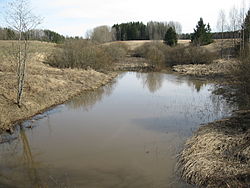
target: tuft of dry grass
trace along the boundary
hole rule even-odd
[[[224,188],[236,187],[241,188],[246,188],[250,186],[250,125],[249,127],[250,119],[250,111],[240,111],[230,118],[221,120],[202,126],[196,133],[196,134],[187,141],[183,150],[179,155],[178,164],[178,170],[182,178],[189,183],[201,186],[215,188],[219,187]]]
[[[177,65],[173,66],[173,71],[177,72],[184,75],[197,76],[205,76],[209,77],[224,76],[231,76],[231,73],[232,75],[231,69],[235,69],[239,64],[239,61],[236,59],[229,59],[231,60],[223,59],[216,59],[218,60],[214,60],[211,64],[193,64],[181,65]]]

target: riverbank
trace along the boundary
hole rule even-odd
[[[225,188],[232,187],[239,187],[243,188],[250,187],[250,110],[245,110],[243,111],[237,111],[230,117],[203,125],[196,131],[192,137],[187,140],[182,151],[179,153],[177,167],[180,177],[187,182],[202,187],[216,188],[219,187]],[[171,69],[178,74],[205,79],[212,80],[218,83],[226,83],[226,85],[237,84],[237,79],[233,77],[240,68],[239,66],[241,62],[236,59],[218,59],[209,64],[176,65]],[[232,90],[231,93],[236,92]]]
[[[130,71],[141,72],[145,72],[154,71],[155,70],[155,66],[154,66],[148,62],[149,61],[144,58],[137,57],[133,57],[129,55],[128,56],[118,61],[114,64],[113,71]]]
[[[43,53],[34,53],[27,65],[27,74],[22,103],[22,107],[20,108],[15,104],[16,100],[16,81],[15,64],[8,61],[2,61],[0,69],[0,107],[1,111],[0,118],[0,132],[7,131],[12,132],[13,125],[19,122],[27,119],[52,107],[56,105],[61,104],[84,91],[89,90],[93,90],[102,86],[111,81],[118,74],[112,73],[104,74],[91,69],[87,70],[71,69],[57,69],[43,63],[45,56]]]
[[[206,125],[201,126],[197,132],[186,142],[184,149],[180,154],[178,162],[179,173],[183,179],[189,183],[206,187],[240,187],[245,188],[250,186],[250,125],[249,127],[250,119],[250,110],[245,111],[237,111],[232,117],[213,122]]]
[[[214,78],[225,77],[229,76],[231,74],[230,71],[235,67],[236,67],[239,62],[235,59],[218,59],[209,64],[198,64],[178,65],[172,67],[173,71],[183,75],[193,76],[200,77]]]

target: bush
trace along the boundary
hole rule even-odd
[[[166,66],[165,61],[165,55],[169,47],[160,42],[152,42],[148,43],[145,43],[141,46],[135,49],[135,53],[134,55],[138,57],[143,57],[149,60],[150,63],[156,67],[156,69],[159,69]]]
[[[170,66],[185,64],[206,64],[211,62],[218,56],[214,53],[210,52],[204,48],[203,47],[187,46],[178,45],[178,46],[172,48],[159,42],[155,42],[151,43],[146,43],[140,47],[135,50],[135,56],[139,57],[143,57],[147,59],[154,65],[158,68],[158,69],[163,67]]]
[[[166,64],[170,66],[186,64],[206,64],[210,63],[216,58],[216,54],[211,52],[210,52],[204,48],[200,47],[192,46],[177,46],[174,48],[169,48],[167,53],[165,54],[165,58]]]
[[[116,45],[97,45],[90,41],[86,40],[66,40],[62,45],[58,45],[58,48],[47,58],[46,62],[52,66],[62,68],[81,68],[86,69],[89,67],[96,70],[107,70],[111,68],[115,60],[124,56],[126,52],[125,47],[121,47]]]
[[[123,43],[112,43],[104,45],[103,44],[102,48],[105,52],[111,56],[114,61],[119,60],[123,58],[127,55],[128,51],[128,46]]]

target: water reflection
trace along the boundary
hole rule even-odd
[[[111,95],[116,85],[116,81],[114,81],[108,84],[104,87],[99,88],[93,91],[86,91],[81,94],[80,95],[75,97],[67,103],[67,106],[72,109],[81,109],[85,111],[89,111],[96,103],[101,102],[103,98]],[[120,76],[119,78],[121,78]]]
[[[208,84],[206,81],[199,80],[190,78],[188,79],[187,80],[187,84],[192,87],[194,87],[194,89],[198,92],[200,92],[202,88]]]
[[[198,92],[205,86],[208,84],[209,84],[208,81],[201,80],[192,78],[192,77],[183,76],[177,75],[179,76],[175,76],[167,74],[157,73],[152,72],[150,73],[145,74],[141,73],[136,73],[136,75],[137,79],[141,80],[143,86],[148,88],[148,90],[152,93],[154,93],[161,89],[161,88],[163,85],[163,83],[166,79],[175,82],[176,85],[180,85],[186,83],[187,83],[187,85],[193,88]]]
[[[39,176],[37,169],[37,164],[34,160],[31,150],[29,142],[27,137],[25,133],[25,130],[21,129],[20,133],[20,137],[23,147],[23,158],[26,168],[29,179],[29,183],[30,181],[34,187],[41,188],[39,187],[44,187],[43,183]]]
[[[0,168],[0,187],[18,187],[21,185],[24,187],[31,187],[31,186],[36,188],[45,187],[45,185],[40,176],[38,170],[42,166],[36,162],[31,150],[29,141],[26,135],[25,130],[20,129],[18,139],[13,141],[12,144],[6,143],[1,146],[1,150],[2,150],[0,154],[1,158],[1,162],[0,164],[2,168]]]
[[[161,88],[164,80],[164,74],[149,72],[151,73],[144,74],[140,73],[136,73],[136,77],[141,80],[144,87],[146,86],[152,94],[153,93],[154,93]]]

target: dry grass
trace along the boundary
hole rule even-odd
[[[124,44],[129,47],[127,48],[131,51],[135,50],[136,48],[140,47],[146,43],[159,42],[163,43],[163,40],[153,40],[155,41],[151,40],[132,40],[128,41],[117,41],[106,43],[105,44],[105,45],[112,44]],[[191,41],[189,40],[178,40],[178,44],[179,44],[187,46],[189,45]]]
[[[184,150],[180,153],[178,164],[180,174],[183,179],[192,184],[200,186],[218,188],[216,187],[227,188],[235,187],[240,188],[246,188],[250,186],[250,125],[249,127],[250,119],[250,111],[242,111],[236,113],[234,117],[217,121],[203,126],[197,131],[195,135],[186,142]]]
[[[117,41],[106,43],[103,45],[116,44],[124,44],[129,47],[127,48],[131,51],[135,50],[136,48],[141,46],[146,43],[153,42],[149,40],[131,40],[129,41]]]
[[[173,66],[173,70],[181,74],[193,76],[207,76],[211,77],[224,76],[230,76],[231,74],[231,70],[239,65],[239,61],[235,59],[226,60],[228,59],[216,59],[218,60],[214,60],[213,63],[209,64],[197,64],[179,65]]]
[[[99,87],[110,81],[117,74],[109,74],[109,75],[97,72],[91,69],[86,70],[70,69],[60,69],[51,67],[48,65],[43,64],[43,62],[46,57],[47,51],[42,51],[42,49],[53,50],[54,46],[47,43],[36,42],[31,44],[31,46],[37,45],[38,49],[36,50],[40,53],[32,53],[29,61],[28,62],[26,82],[23,96],[22,107],[20,108],[15,104],[16,96],[16,72],[15,74],[16,66],[14,61],[9,61],[5,56],[5,59],[0,58],[0,107],[1,111],[0,116],[0,130],[6,130],[11,129],[12,125],[19,120],[26,119],[50,107],[64,102],[74,96],[85,90],[91,90]],[[0,46],[5,46],[1,40],[0,42]]]

